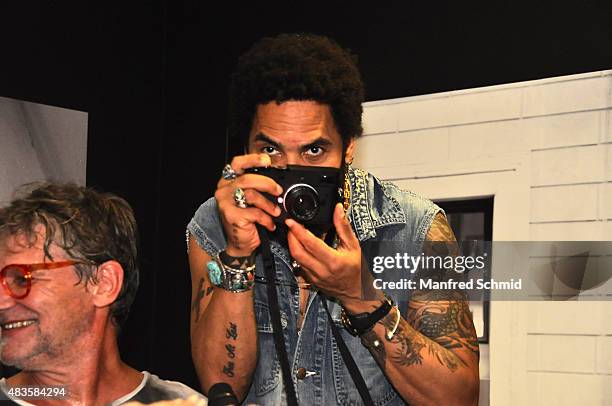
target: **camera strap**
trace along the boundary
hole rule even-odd
[[[332,333],[344,362],[350,375],[352,380],[356,387],[365,406],[374,406],[375,404],[371,397],[366,384],[361,373],[354,360],[337,326],[332,317],[327,304],[327,297],[319,292],[322,305],[327,314],[329,323],[331,327]],[[333,247],[336,236],[336,231],[333,227],[326,235],[325,241],[328,246]]]
[[[375,404],[371,397],[366,384],[345,342],[340,333],[340,332],[333,319],[327,305],[327,298],[319,292],[322,305],[327,313],[333,336],[335,340],[343,360],[365,406],[374,406]]]
[[[265,274],[267,281],[266,287],[267,291],[269,310],[273,328],[273,336],[276,352],[281,368],[283,381],[287,398],[287,404],[290,406],[297,406],[298,404],[286,347],[284,336],[281,323],[280,309],[277,292],[276,273],[275,263],[270,248],[270,241],[268,233],[260,224],[256,224],[260,240],[260,248],[262,256]]]
[[[276,285],[277,285],[275,264],[270,247],[270,239],[266,229],[257,223],[257,228],[260,240],[260,246],[266,279],[266,284],[269,310],[273,328],[273,336],[276,352],[281,368],[288,406],[297,406],[298,404],[283,332],[281,323],[280,310]],[[368,390],[365,382],[341,334],[332,317],[327,304],[327,297],[319,292],[322,305],[327,314],[332,333],[344,362],[364,404],[368,406],[374,406],[375,404]],[[335,230],[331,229],[325,240],[330,247],[335,237]]]

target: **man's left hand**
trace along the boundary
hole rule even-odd
[[[335,208],[333,218],[334,225],[339,239],[339,243],[336,249],[329,246],[321,239],[313,234],[302,225],[291,219],[287,219],[286,223],[289,228],[288,243],[292,257],[299,263],[303,270],[305,279],[316,286],[325,294],[339,299],[342,303],[360,301],[362,296],[361,287],[361,247],[345,215],[342,204],[338,203]]]

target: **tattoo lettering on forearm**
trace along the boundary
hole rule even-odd
[[[222,372],[229,377],[232,378],[235,376],[234,371],[234,366],[235,368],[234,362],[230,361],[229,360],[228,364],[223,367],[223,371]]]
[[[235,358],[235,346],[230,344],[226,344],[225,349],[226,347],[228,357],[231,358]]]
[[[229,359],[227,363],[223,368],[222,372],[229,377],[234,377],[234,372],[235,364],[233,360],[236,356],[236,346],[230,343],[226,343],[225,348]],[[229,322],[229,326],[226,330],[226,339],[236,341],[238,337],[237,325],[233,322]]]
[[[226,331],[226,338],[228,339],[233,338],[231,339],[236,340],[238,336],[237,329],[237,325],[234,323],[230,322],[229,325],[230,325],[228,329]]]
[[[206,291],[206,296],[210,295],[213,291],[215,289],[211,286],[212,287],[208,287]]]
[[[197,292],[192,304],[192,310],[195,314],[195,319],[196,323],[199,319],[200,315],[200,304],[205,294],[204,293],[204,282],[205,282],[204,278],[201,278],[198,287]]]

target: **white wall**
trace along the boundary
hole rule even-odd
[[[612,70],[506,85],[368,103],[364,104],[365,136],[359,140],[355,165],[432,199],[450,199],[495,195],[493,240],[528,241],[612,240]],[[586,404],[593,405],[612,405],[612,302],[492,302],[491,308],[490,348],[484,348],[481,364],[481,378],[490,379],[490,400],[493,405],[535,404],[542,405]]]
[[[50,106],[0,97],[0,206],[6,205],[11,199],[16,188],[25,183],[42,180],[69,181],[84,185],[86,173],[87,137],[87,113]]]

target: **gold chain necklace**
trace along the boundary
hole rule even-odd
[[[345,171],[344,181],[344,185],[343,196],[344,200],[343,203],[343,207],[345,214],[347,213],[350,206],[350,198],[351,196],[349,179],[348,172],[348,170]]]

